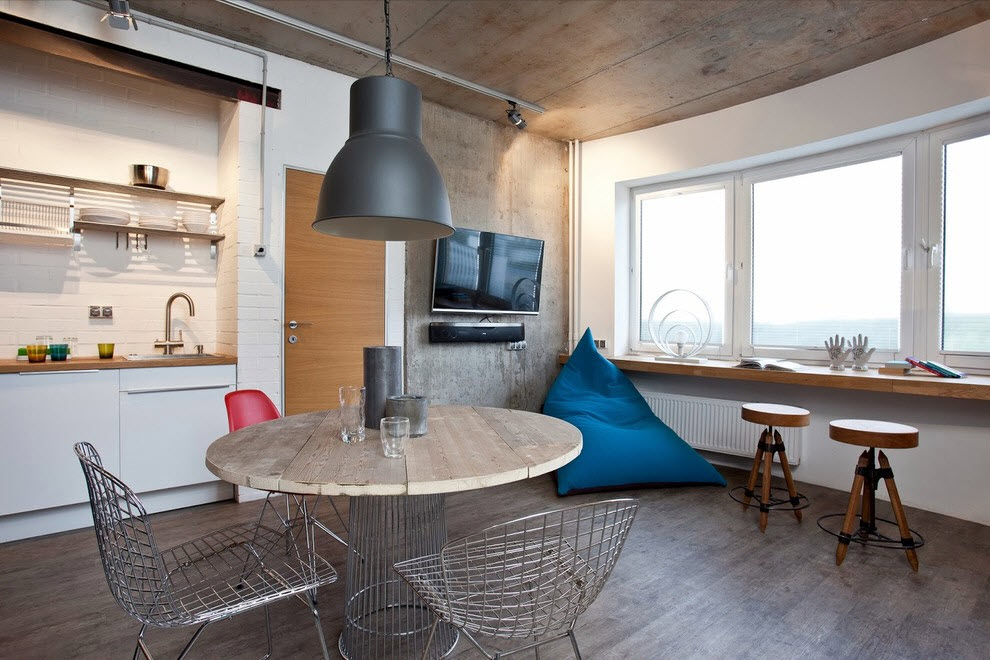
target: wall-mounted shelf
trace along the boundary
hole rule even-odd
[[[8,168],[0,167],[0,180],[4,179],[53,185],[92,191],[107,192],[137,196],[148,199],[163,201],[176,201],[210,206],[213,211],[224,203],[225,199],[216,197],[107,182]]]
[[[221,234],[201,233],[178,230],[147,228],[134,225],[116,225],[78,220],[73,223],[72,232],[98,231],[117,234],[119,247],[119,234],[145,236],[144,247],[148,246],[147,239],[148,235],[208,240],[211,245],[211,258],[215,259],[217,255],[217,244],[226,238]]]
[[[80,249],[80,236],[86,231],[116,233],[119,248],[119,234],[143,236],[146,249],[149,235],[180,237],[210,241],[212,258],[216,259],[218,243],[224,239],[223,235],[173,230],[147,228],[134,225],[116,225],[78,220],[78,206],[109,206],[140,216],[142,203],[172,204],[172,208],[162,215],[193,211],[204,212],[209,209],[212,225],[216,223],[216,211],[224,202],[223,198],[107,182],[10,168],[0,167],[0,235],[7,235],[12,238],[39,238],[51,241],[66,240],[74,245],[76,250]]]

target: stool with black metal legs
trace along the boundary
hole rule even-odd
[[[756,499],[760,510],[759,529],[764,533],[767,526],[769,512],[779,510],[792,511],[799,522],[802,518],[801,510],[809,505],[807,497],[796,491],[782,438],[776,427],[788,428],[809,426],[811,413],[805,409],[786,405],[755,403],[747,403],[742,406],[741,419],[765,426],[760,438],[747,485],[734,488],[730,492],[730,496],[743,505],[744,510],[751,506],[751,499]],[[785,489],[772,487],[771,471],[774,454],[778,454],[786,486],[786,497],[775,497],[773,491],[784,493]]]
[[[851,542],[867,546],[904,550],[909,564],[916,573],[919,567],[916,549],[924,545],[924,537],[909,528],[889,462],[882,449],[896,449],[913,448],[918,445],[918,429],[907,425],[873,420],[844,419],[831,421],[829,427],[830,439],[867,448],[859,458],[846,512],[823,516],[818,521],[819,527],[839,539],[836,551],[836,565],[842,565]],[[877,517],[875,494],[881,479],[885,481],[895,522]],[[899,537],[890,537],[881,532],[877,522],[892,528],[896,526]],[[838,532],[831,528],[829,522],[843,518],[842,527]],[[856,517],[860,518],[858,530],[854,531]],[[855,513],[860,504],[862,498],[860,513]]]

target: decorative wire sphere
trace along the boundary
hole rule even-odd
[[[712,327],[712,319],[710,309],[706,301],[697,294],[687,289],[672,289],[659,296],[652,305],[647,323],[648,330],[652,340],[659,350],[669,357],[683,359],[690,358],[704,349],[710,339]]]

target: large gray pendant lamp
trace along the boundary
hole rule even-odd
[[[386,31],[386,75],[361,78],[350,87],[350,136],[329,166],[321,188],[313,228],[320,232],[340,237],[386,241],[402,241],[441,238],[453,233],[449,200],[443,179],[421,140],[421,92],[412,83],[396,78],[392,75],[389,0],[384,0]]]

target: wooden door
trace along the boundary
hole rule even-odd
[[[285,183],[285,353],[285,414],[289,415],[338,407],[338,386],[363,384],[363,346],[384,345],[385,243],[332,237],[315,231],[311,226],[324,175],[287,169]],[[294,330],[288,326],[293,320],[299,325]]]

